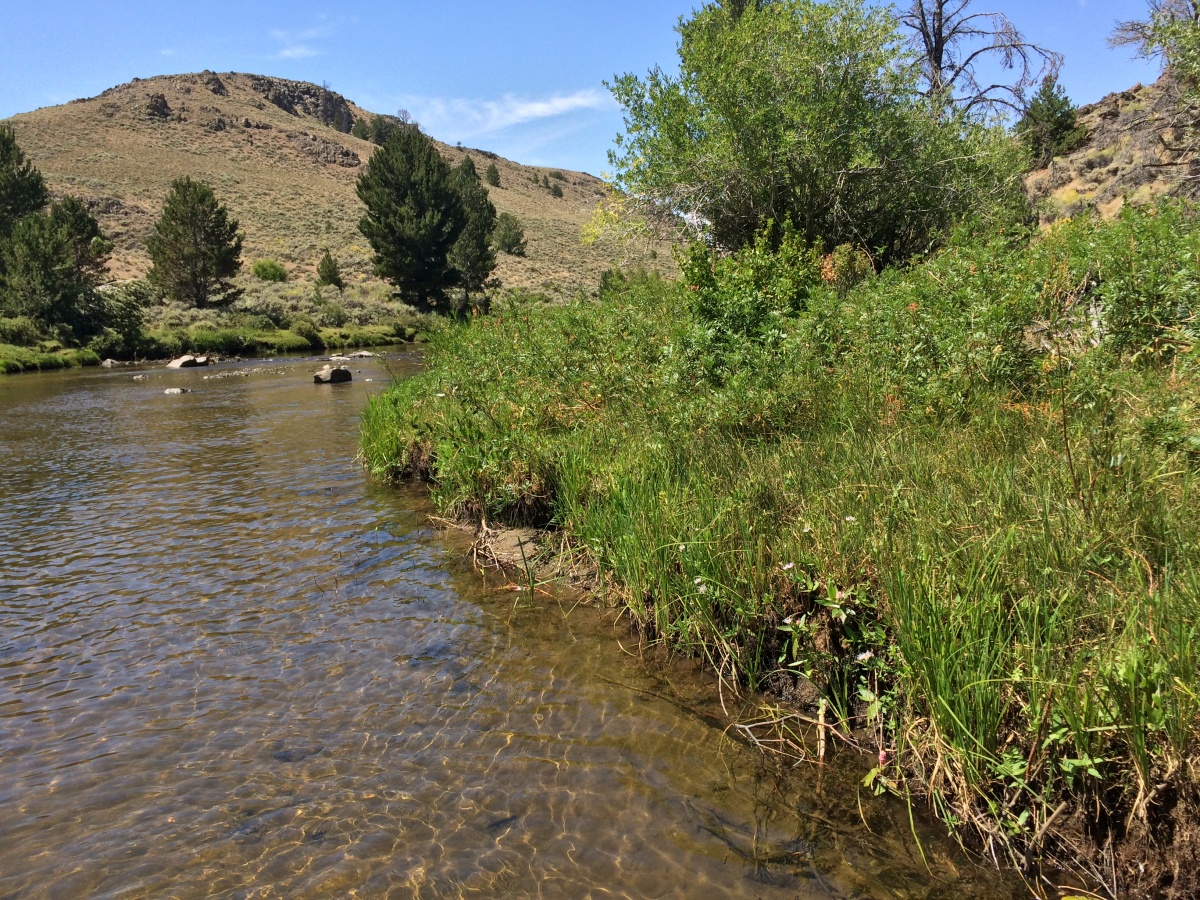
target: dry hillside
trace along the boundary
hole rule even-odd
[[[356,228],[363,209],[355,193],[355,180],[376,146],[346,133],[355,119],[372,114],[316,85],[248,74],[208,72],[138,80],[110,89],[100,95],[11,117],[19,142],[55,194],[72,193],[88,202],[116,246],[110,270],[117,280],[142,275],[149,264],[143,247],[171,180],[184,175],[208,181],[240,222],[245,235],[244,259],[275,258],[300,277],[310,276],[324,247],[330,248],[352,280],[369,280],[371,251]],[[497,275],[504,285],[561,294],[596,285],[600,272],[615,264],[670,265],[665,248],[583,247],[579,233],[605,189],[601,180],[584,173],[563,171],[561,200],[533,181],[555,170],[523,166],[487,152],[438,145],[451,165],[469,151],[482,175],[490,161],[498,166],[502,184],[489,188],[496,209],[516,214],[525,227],[529,247],[525,259],[500,254]]]
[[[1156,83],[1113,94],[1079,110],[1079,123],[1087,135],[1075,150],[1028,176],[1027,185],[1045,223],[1093,208],[1105,216],[1115,216],[1126,203],[1144,204],[1166,195],[1194,192],[1200,165],[1184,125],[1196,120],[1196,110],[1183,102],[1175,85],[1166,75]]]

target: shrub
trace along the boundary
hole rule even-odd
[[[499,187],[501,183],[499,172],[495,163],[490,163],[485,172],[485,180],[490,186]]]
[[[253,275],[260,280],[275,283],[281,283],[288,281],[288,273],[284,266],[274,259],[261,259],[254,262],[252,268]]]
[[[492,238],[495,247],[506,254],[514,256],[525,256],[527,248],[524,230],[518,218],[514,214],[503,212],[497,216]]]
[[[560,171],[556,170],[552,170],[549,174],[549,178],[561,181],[566,181],[566,176]]]
[[[45,337],[34,320],[26,316],[16,316],[18,317],[6,318],[0,317],[0,343],[26,347],[35,345]]]
[[[290,329],[293,333],[306,341],[312,349],[322,349],[325,345],[319,329],[314,321],[307,316],[299,315],[293,317]]]
[[[557,198],[562,198],[564,194],[562,187],[557,183],[550,186],[550,191],[551,195]]]

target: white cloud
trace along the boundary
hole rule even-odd
[[[321,51],[316,50],[306,45],[300,44],[296,44],[285,47],[276,54],[277,58],[286,59],[301,59],[319,55]]]
[[[324,52],[313,47],[312,42],[332,36],[341,26],[342,19],[330,21],[323,21],[312,27],[296,30],[273,29],[268,33],[272,39],[283,45],[275,56],[281,59],[302,59],[319,55]]]
[[[453,132],[459,137],[490,134],[513,126],[562,116],[579,110],[600,109],[612,105],[613,101],[607,92],[592,88],[542,99],[528,99],[509,94],[495,100],[477,100],[458,98],[433,98],[407,97],[402,104],[411,111],[428,133]]]

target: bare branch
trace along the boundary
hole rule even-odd
[[[979,110],[993,112],[1005,109],[1023,110],[1027,89],[1059,71],[1063,60],[1061,55],[1026,40],[1006,16],[997,12],[968,12],[972,0],[913,0],[911,7],[899,17],[899,22],[913,32],[912,41],[921,57],[920,62],[928,96],[967,111]],[[1015,71],[1017,78],[1011,83],[982,86],[976,78],[976,65],[985,57],[996,57],[1005,69]],[[1200,2],[1196,0],[1155,0],[1159,2]]]

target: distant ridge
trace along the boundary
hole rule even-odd
[[[150,265],[143,247],[171,180],[185,175],[207,180],[239,221],[246,236],[244,259],[277,258],[298,274],[311,273],[324,247],[330,248],[351,278],[369,279],[371,252],[356,227],[363,211],[354,191],[355,180],[376,146],[349,134],[354,122],[374,115],[336,92],[314,84],[261,75],[205,72],[133,80],[91,97],[10,117],[19,142],[55,194],[71,193],[86,201],[116,245],[110,270],[116,279],[141,276]],[[582,246],[579,232],[605,191],[603,181],[584,173],[550,169],[524,166],[486,151],[438,145],[451,165],[470,152],[482,174],[488,163],[496,164],[502,184],[489,190],[497,210],[514,213],[525,226],[529,246],[526,258],[500,255],[497,273],[505,286],[567,294],[581,287],[593,289],[605,268],[624,262],[656,268],[670,265],[670,254],[636,247],[631,258],[613,248]],[[549,180],[563,191],[563,198],[554,197],[544,183]]]

